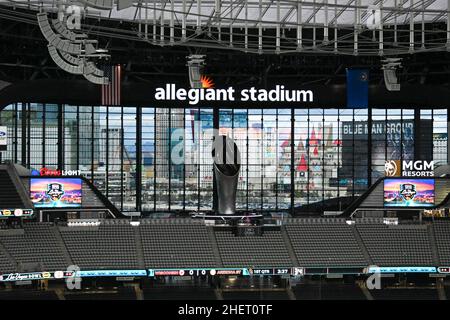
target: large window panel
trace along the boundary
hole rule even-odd
[[[263,115],[261,109],[249,109],[248,112],[248,188],[249,210],[261,210],[263,206],[263,191],[266,187],[267,192],[273,192],[275,185],[275,180],[270,183],[265,182],[270,179],[267,172],[265,162],[270,155],[266,155],[264,151],[268,143],[266,135],[266,131],[276,124],[276,122],[265,119],[267,122],[264,124]],[[272,201],[268,201],[264,204],[268,207],[275,203],[276,197],[274,192],[272,196]],[[264,132],[262,129],[263,125],[264,125]],[[269,110],[263,110],[267,112]]]
[[[142,113],[142,194],[141,198],[142,206],[142,210],[145,211],[154,210],[155,206],[155,108],[143,108]]]
[[[42,104],[31,103],[26,105],[28,109],[28,115],[27,128],[25,129],[28,133],[29,139],[27,143],[29,147],[26,158],[31,168],[38,170],[45,166],[44,159],[44,113],[44,105]]]
[[[124,211],[136,211],[136,135],[136,108],[123,108],[123,147],[122,152],[123,162],[122,166],[124,181],[123,208]]]
[[[433,110],[433,160],[434,158],[436,168],[440,166],[448,164],[448,128],[449,124],[448,119],[448,110],[444,109]]]
[[[295,193],[294,204],[296,207],[308,204],[308,198],[309,194],[308,189],[308,181],[309,163],[308,152],[309,148],[307,143],[308,141],[308,109],[295,109],[294,130],[294,140],[295,148],[294,173]]]
[[[169,210],[170,186],[170,120],[169,122],[170,114],[170,109],[156,108],[155,133],[155,175],[156,179],[155,183],[156,193],[156,197],[155,201],[157,210]]]
[[[277,126],[277,144],[278,148],[277,153],[277,189],[276,187],[277,195],[276,197],[277,201],[277,209],[289,209],[291,205],[291,151],[291,111],[288,109],[279,109],[274,111],[275,116],[269,116],[268,122],[275,122]]]
[[[355,130],[354,137],[353,164],[353,192],[352,196],[356,196],[359,195],[368,188],[368,156],[369,158],[368,139],[369,135],[368,134],[369,127],[368,120],[368,113],[367,109],[355,109],[354,112],[354,122],[360,124],[364,124],[361,128],[361,132],[358,128],[358,131]],[[383,175],[384,173],[384,161],[382,164]]]
[[[213,109],[199,109],[200,119],[199,127],[198,131],[200,132],[198,145],[199,147],[199,152],[200,160],[199,158],[200,169],[199,188],[200,192],[199,199],[199,210],[212,210],[213,188],[213,174],[212,153],[213,131]]]
[[[123,145],[123,126],[122,107],[108,107],[108,130],[106,131],[108,135],[108,144],[107,161],[106,165],[107,169],[108,197],[115,205],[122,209],[123,197],[123,191],[125,188],[126,178],[126,174],[123,170],[122,162],[123,163],[122,153]]]
[[[78,135],[79,137],[78,128],[78,122],[77,113],[78,107],[76,106],[64,105],[63,107],[64,131],[64,142],[63,140],[64,148],[64,168],[67,170],[78,170]]]

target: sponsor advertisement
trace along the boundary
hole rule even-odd
[[[409,160],[410,161],[392,160],[387,160],[385,163],[385,176],[388,177],[430,177],[434,176],[434,161],[425,161],[419,160],[415,161]]]
[[[0,209],[0,218],[15,217],[32,217],[34,212],[33,209],[23,209],[19,208],[15,209],[7,208],[9,209]]]
[[[0,151],[4,151],[7,150],[7,127],[5,126],[0,126]]]

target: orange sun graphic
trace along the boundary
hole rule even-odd
[[[208,88],[212,88],[214,86],[214,82],[213,81],[210,77],[202,75],[201,78],[202,88],[206,89]]]

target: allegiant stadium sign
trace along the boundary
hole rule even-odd
[[[282,85],[276,85],[274,89],[270,90],[262,89],[257,89],[254,87],[247,89],[242,89],[237,96],[234,87],[228,87],[227,89],[209,88],[190,88],[192,89],[177,88],[175,84],[166,84],[165,87],[156,88],[155,96],[155,100],[164,101],[187,101],[191,105],[195,105],[203,101],[236,101],[245,102],[249,101],[258,102],[313,102],[313,92],[310,90],[288,90]]]

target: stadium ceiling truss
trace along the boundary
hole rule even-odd
[[[138,1],[128,0],[0,0],[0,5],[16,8],[24,8],[51,15],[58,15],[61,21],[67,21],[71,16],[78,15],[82,19],[81,27],[84,32],[95,35],[141,41],[160,46],[185,46],[228,49],[260,54],[278,54],[299,52],[318,54],[322,53],[348,55],[383,56],[397,56],[403,54],[432,51],[450,51],[450,0],[311,0],[305,1],[283,0],[145,0]],[[100,23],[94,25],[90,23],[94,19],[100,22],[104,19],[127,22],[123,27],[105,28]],[[71,65],[80,68],[79,64]]]

